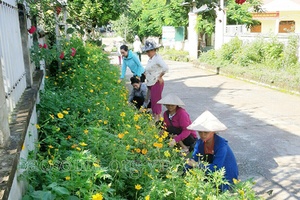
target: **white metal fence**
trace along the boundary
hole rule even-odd
[[[2,68],[4,88],[9,115],[12,112],[24,91],[26,87],[26,76],[23,55],[21,36],[20,31],[18,11],[17,5],[15,0],[0,0],[0,59]]]

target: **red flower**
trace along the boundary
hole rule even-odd
[[[61,59],[63,59],[65,55],[64,56],[64,52],[61,52],[60,56],[58,57]]]
[[[76,53],[76,49],[72,47],[71,50],[71,56],[74,57]]]
[[[39,44],[39,48],[43,48],[43,45],[41,44]]]
[[[31,35],[32,34],[36,31],[36,27],[35,26],[31,26],[30,30],[29,28],[28,31]]]
[[[57,5],[56,10],[57,15],[59,15],[62,9],[62,8],[58,6]]]
[[[246,0],[236,0],[234,1],[238,4],[242,4],[245,3]]]
[[[43,48],[47,49],[48,47],[49,46],[45,43],[43,46]]]

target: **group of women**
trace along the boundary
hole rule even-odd
[[[238,179],[238,166],[234,155],[226,140],[216,133],[224,131],[228,128],[214,116],[211,112],[207,111],[203,113],[192,123],[189,115],[183,107],[185,105],[181,99],[174,94],[169,94],[162,98],[162,93],[164,86],[164,82],[163,78],[164,74],[168,72],[168,67],[162,58],[157,52],[158,47],[154,41],[146,41],[143,50],[148,55],[149,59],[145,69],[141,64],[137,56],[125,45],[121,46],[121,53],[123,57],[123,62],[121,75],[121,79],[125,77],[126,68],[129,67],[134,76],[130,79],[133,87],[129,97],[129,101],[135,104],[138,109],[142,107],[147,108],[151,103],[151,108],[154,120],[159,123],[162,111],[162,105],[166,106],[166,110],[163,114],[163,118],[164,130],[168,132],[170,137],[170,147],[176,146],[180,147],[182,152],[186,155],[193,151],[191,158],[188,158],[185,167],[185,172],[194,167],[205,167],[207,172],[218,170],[225,167],[225,178],[229,184],[224,184],[219,188],[222,190],[228,190],[234,179]],[[208,165],[203,165],[204,161]]]

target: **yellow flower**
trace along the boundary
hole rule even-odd
[[[139,117],[139,115],[134,115],[134,121],[138,121]]]
[[[159,143],[160,142],[163,142],[163,138],[158,138]]]
[[[67,181],[71,179],[71,177],[70,176],[66,176],[65,179],[66,181],[67,179]]]
[[[35,125],[37,129],[40,129],[40,126],[37,124]]]
[[[196,200],[202,200],[202,198],[201,197],[197,197],[197,198],[194,199]]]
[[[126,150],[129,150],[130,149],[130,145],[127,145],[126,148]]]
[[[138,125],[135,125],[135,128],[138,130],[142,128]]]
[[[69,114],[67,113],[69,112],[64,110],[63,113],[65,114]]]
[[[150,200],[150,195],[147,195],[145,198],[145,200]]]
[[[163,146],[163,144],[161,143],[154,143],[153,146],[158,148],[162,148]]]
[[[136,138],[133,139],[135,140],[133,141],[138,142],[138,139]]]
[[[138,185],[135,185],[135,189],[138,190],[142,189],[142,186],[140,184],[136,184]]]
[[[121,117],[125,117],[126,115],[126,113],[125,112],[121,112],[120,115]]]
[[[96,193],[98,194],[92,195],[92,200],[103,200],[103,197],[101,193]]]
[[[103,124],[106,124],[104,125],[108,124],[108,121],[107,120],[104,120]]]
[[[100,168],[100,165],[96,163],[93,163],[93,166],[98,168],[99,166]]]
[[[164,138],[168,137],[168,132],[166,131],[164,131],[162,137],[163,138]]]
[[[90,113],[90,109],[88,109],[88,113]]]
[[[48,164],[52,166],[53,165],[54,165],[52,160],[48,160]]]
[[[121,133],[117,135],[119,136],[118,137],[121,139],[125,136],[123,135],[125,134]]]
[[[62,113],[59,113],[57,114],[58,118],[62,119],[64,116]]]
[[[89,131],[86,129],[84,130],[84,134],[88,134]]]
[[[142,154],[145,154],[143,155],[147,154],[147,149],[142,149]]]
[[[166,178],[171,179],[172,177],[172,175],[166,175]]]
[[[242,196],[244,196],[244,191],[242,190],[238,190],[239,194]]]
[[[80,151],[82,149],[80,147],[76,147],[76,150]]]
[[[137,148],[134,150],[138,153],[140,153],[142,151],[138,148]]]
[[[120,79],[116,82],[120,83],[122,81]]]
[[[170,151],[165,151],[164,154],[166,157],[170,157],[172,155],[168,152]]]
[[[95,91],[92,89],[91,88],[90,93],[93,93]]]
[[[50,76],[45,76],[46,79],[50,78],[48,77]]]
[[[233,183],[235,184],[237,184],[241,181],[239,180],[238,180],[234,178],[233,177]]]
[[[87,144],[83,142],[79,143],[81,146],[87,146]]]

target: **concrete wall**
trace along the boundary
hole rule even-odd
[[[27,160],[29,152],[35,150],[35,145],[38,139],[38,134],[37,129],[35,125],[37,124],[37,119],[36,106],[34,106],[33,110],[32,115],[30,118],[28,129],[27,128],[26,134],[20,155],[19,164],[18,162],[18,167],[14,176],[12,184],[8,198],[8,200],[21,200],[26,188],[26,183],[22,181],[18,181],[18,176],[22,174],[25,169],[20,166],[25,166],[27,165],[23,163],[27,161]]]

